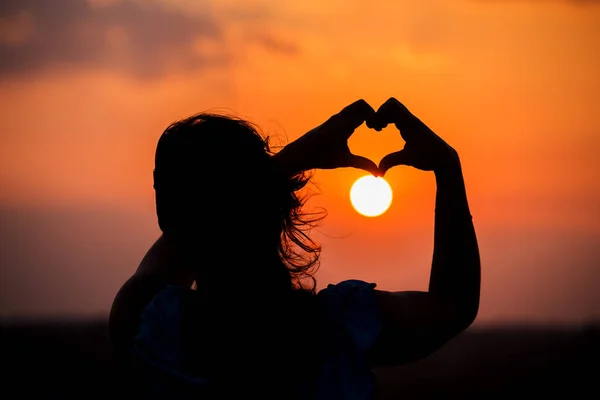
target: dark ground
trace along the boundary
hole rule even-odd
[[[600,370],[598,359],[600,352],[600,325],[567,328],[563,327],[548,328],[534,327],[471,328],[426,359],[402,367],[382,368],[376,371],[381,392],[379,398],[386,399],[474,398],[480,399],[501,398],[509,399],[531,397],[536,399],[556,396],[572,399],[600,398]],[[72,323],[34,323],[2,324],[0,330],[0,353],[3,394],[12,393],[7,398],[23,398],[34,396],[45,399],[61,398],[120,398],[122,382],[114,367],[107,337],[107,328],[105,321]]]

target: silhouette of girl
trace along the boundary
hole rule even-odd
[[[374,398],[376,389],[372,370],[375,366],[404,364],[427,356],[468,327],[478,314],[480,285],[480,262],[477,242],[468,203],[458,154],[396,99],[390,98],[377,111],[360,99],[273,155],[266,140],[250,123],[227,115],[199,114],[171,124],[160,137],[156,150],[154,180],[158,221],[162,234],[149,250],[133,276],[122,287],[114,300],[109,323],[114,348],[140,396],[175,399],[190,398],[364,399]],[[434,172],[437,186],[435,216],[434,251],[428,291],[387,292],[375,289],[376,284],[350,279],[316,292],[314,274],[321,248],[309,238],[307,231],[321,216],[302,212],[306,199],[299,194],[309,180],[307,172],[314,169],[361,168],[379,176],[398,164]],[[362,123],[378,131],[393,122],[406,142],[404,149],[384,157],[379,165],[350,152],[346,141]]]

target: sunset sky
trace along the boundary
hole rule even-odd
[[[202,111],[229,111],[252,120],[278,145],[289,142],[361,97],[376,108],[389,97],[396,97],[460,153],[482,258],[482,297],[478,323],[536,322],[577,323],[600,319],[600,122],[600,1],[553,0],[387,0],[224,0],[6,0],[0,6],[0,317],[79,316],[106,315],[114,296],[159,233],[154,212],[152,181],[153,157],[158,137],[171,121]],[[354,211],[348,198],[351,184],[366,173],[349,169],[316,172],[309,207],[326,207],[329,216],[313,234],[323,248],[318,287],[352,278],[375,282],[384,290],[426,290],[432,253],[435,186],[433,174],[398,166],[385,175],[395,194],[391,208],[380,217],[367,218]],[[395,127],[376,132],[360,127],[349,143],[352,151],[378,161],[386,154],[404,145]]]

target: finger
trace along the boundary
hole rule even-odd
[[[382,174],[376,164],[368,158],[356,155],[350,155],[348,162],[348,166],[364,170],[369,172],[375,176],[381,176]]]
[[[415,122],[419,120],[399,101],[393,97],[389,99],[377,110],[375,119],[384,127],[391,123],[393,123],[399,130],[404,140],[409,140],[413,133]]]
[[[377,131],[381,131],[387,124],[384,126],[378,118],[377,113],[375,113],[366,118],[365,122],[366,126],[370,129],[374,129]]]
[[[368,127],[375,130],[380,131],[384,128],[390,123],[393,123],[394,120],[393,115],[394,115],[393,110],[396,101],[394,98],[390,98],[384,103],[379,107],[375,114],[368,118],[366,122]]]
[[[341,110],[336,116],[342,128],[350,136],[354,130],[364,123],[367,119],[371,119],[376,113],[374,109],[364,100],[360,99]]]
[[[384,174],[391,168],[395,166],[402,165],[406,165],[410,166],[412,165],[410,153],[404,149],[397,152],[391,153],[385,156],[380,162],[378,167],[380,172]]]
[[[382,104],[377,111],[376,114],[380,123],[384,124],[397,123],[397,122],[407,118],[410,114],[408,110],[401,102],[396,99],[392,97]]]

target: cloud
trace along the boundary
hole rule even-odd
[[[273,35],[273,34],[265,32],[256,32],[249,35],[249,41],[257,44],[261,46],[269,52],[278,54],[294,56],[299,54],[300,50],[299,46],[295,42],[286,41]]]
[[[209,6],[202,15],[181,12],[161,6],[158,2],[58,0],[5,0],[0,5],[0,76],[31,73],[50,68],[87,67],[108,69],[133,74],[140,77],[151,77],[163,74],[172,69],[186,70],[203,68],[209,65],[226,63],[228,59],[222,26],[211,15]],[[195,45],[199,40],[214,43],[209,53],[198,52]]]

